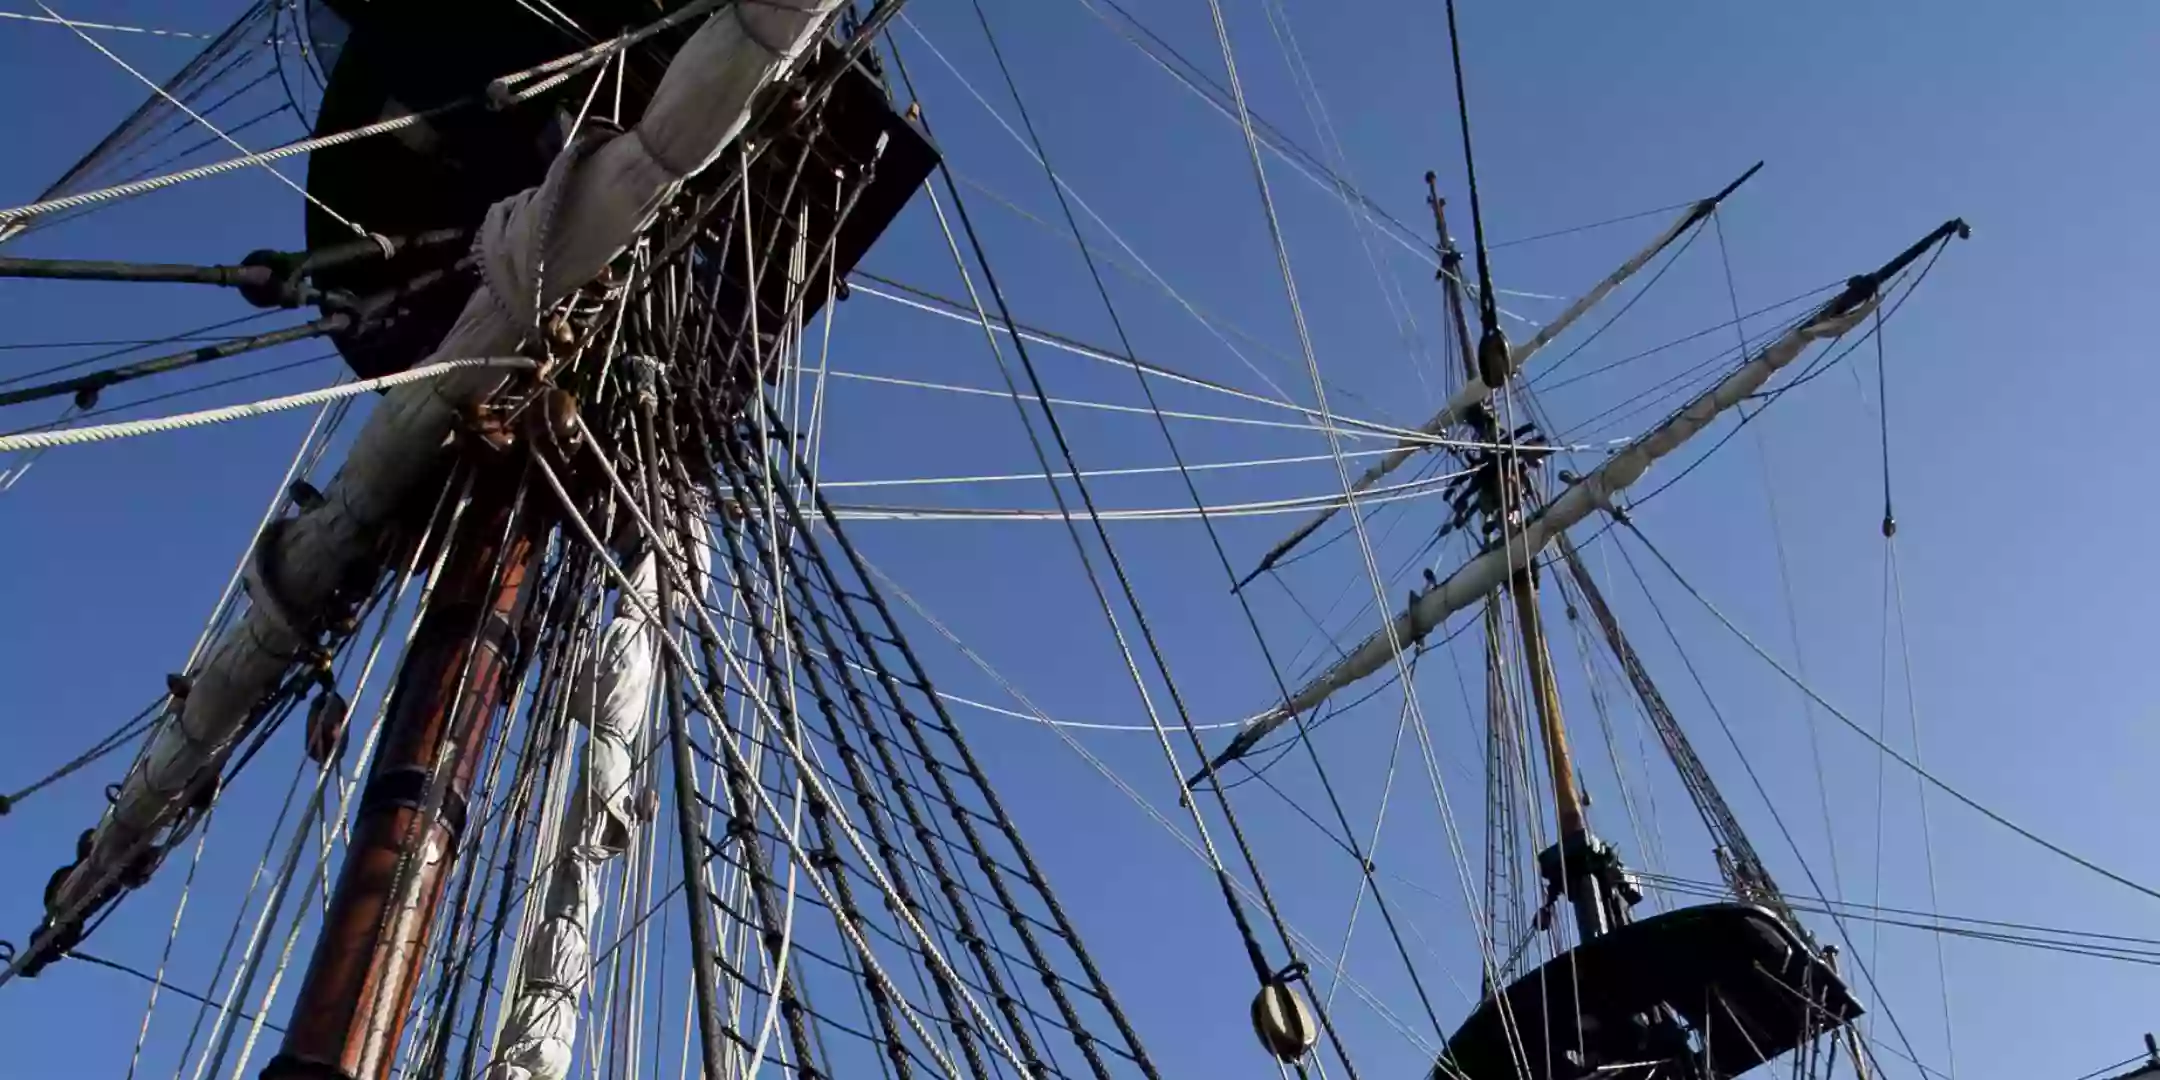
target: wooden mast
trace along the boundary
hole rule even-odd
[[[382,742],[371,767],[344,863],[279,1052],[262,1074],[265,1080],[387,1080],[419,980],[431,924],[458,852],[481,743],[504,699],[541,534],[537,517],[517,495],[522,460],[483,462],[392,696]]]
[[[1538,716],[1554,800],[1558,845],[1540,858],[1552,888],[1565,893],[1573,905],[1580,939],[1589,940],[1606,930],[1606,910],[1597,878],[1588,865],[1589,833],[1537,601],[1537,585],[1533,552],[1526,552],[1521,565],[1513,568],[1505,587],[1511,599],[1534,707]],[[1428,197],[1441,247],[1441,279],[1466,378],[1480,378],[1477,354],[1472,347],[1464,307],[1460,272],[1462,257],[1446,227],[1443,199],[1438,195],[1435,174],[1427,172]],[[1488,406],[1469,409],[1465,417],[1480,441],[1501,455],[1487,482],[1494,486],[1485,505],[1496,508],[1504,524],[1518,520],[1521,506],[1534,502],[1516,481],[1512,451],[1498,449],[1504,434]],[[1515,547],[1503,523],[1502,538],[1512,559]],[[1498,648],[1489,636],[1487,649]]]

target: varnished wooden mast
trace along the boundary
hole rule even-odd
[[[279,1053],[261,1075],[267,1080],[387,1080],[421,971],[430,928],[459,849],[480,748],[504,697],[541,529],[515,493],[522,462],[496,461],[484,463],[394,690],[381,745],[368,776],[349,848]]]

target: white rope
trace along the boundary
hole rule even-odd
[[[1031,721],[1048,727],[1095,731],[1108,731],[1138,733],[1153,733],[1153,728],[1147,725],[1111,723],[1054,719],[1038,713],[1016,711],[940,690],[936,694],[940,699],[1009,718]],[[1196,730],[1227,730],[1241,725],[1239,721],[1195,723]],[[866,672],[870,670],[867,666],[851,661],[849,666]]]
[[[1039,164],[1080,210],[1084,213],[1174,300],[1199,322],[1282,401],[1292,401],[1291,395],[1238,348],[1205,316],[1164,278],[1068,183],[1039,156],[1029,141],[1020,134],[904,12],[898,20],[918,38],[948,72],[1014,141],[1029,158]]]
[[[183,414],[110,424],[0,436],[0,453],[21,449],[78,445],[198,427],[296,409],[433,378],[468,368],[531,369],[534,361],[521,357],[455,359],[398,373],[260,401]]]
[[[898,386],[1012,400],[1013,395],[1003,390],[835,370],[827,373],[830,378],[847,379]],[[1317,429],[1312,424],[1169,410],[1163,410],[1162,415],[1173,419],[1196,420],[1307,431]],[[1051,397],[1047,403],[1055,406],[1092,409],[1152,416],[1154,412],[1145,407],[1093,401]],[[1023,392],[1017,396],[1021,401],[1041,404],[1043,400],[1032,394]],[[1369,433],[1354,431],[1343,432],[1348,437],[1368,437]]]
[[[375,135],[396,131],[424,121],[427,113],[410,113],[402,116],[330,135],[293,142],[258,153],[253,153],[180,171],[8,209],[0,210],[0,225],[98,202],[126,198],[182,183],[339,145]]]
[[[1430,782],[1462,896],[1470,912],[1484,971],[1497,982],[1496,956],[1490,932],[1489,913],[1480,911],[1457,821],[1438,768],[1429,728],[1395,622],[1385,618],[1387,581],[1382,575],[1363,515],[1356,510],[1358,487],[1352,484],[1339,429],[1335,424],[1265,167],[1259,139],[1242,83],[1221,0],[1207,0],[1229,87],[1245,139],[1252,174],[1309,381],[1313,390],[1345,502],[1349,505],[1351,527],[1376,607],[1383,615],[1383,628]],[[1336,1047],[1348,1062],[1347,1049]]]
[[[12,19],[27,22],[52,25],[68,26],[107,31],[143,34],[153,36],[192,39],[209,39],[214,35],[131,26],[73,20],[50,16],[41,16],[15,12],[0,11],[0,19]]]
[[[489,84],[487,91],[491,104],[498,108],[525,101],[544,93],[582,72],[615,57],[656,34],[709,11],[722,0],[696,0],[647,25],[527,70],[500,77]],[[513,89],[521,82],[540,75],[551,76],[521,90]]]
[[[300,140],[257,153],[243,152],[243,156],[171,173],[7,209],[0,209],[0,225],[71,209],[97,202],[126,198],[186,182],[304,154],[421,124],[440,109],[402,115],[338,133]],[[75,21],[55,16],[50,19],[0,12],[0,17],[12,17],[69,26],[108,29],[132,29]],[[579,53],[503,78],[516,79],[556,67],[583,54]],[[239,144],[219,133],[226,141],[239,148]]]
[[[1061,351],[1125,368],[1144,371],[1150,375],[1170,381],[1316,417],[1316,411],[1289,401],[1280,400],[1169,370],[1158,365],[1142,365],[1131,358],[1021,329],[1017,333],[1021,339]],[[882,291],[857,281],[849,283],[851,292],[859,292],[955,321],[972,324],[978,321],[971,315]],[[1348,417],[1337,418],[1348,425],[1393,433],[1416,433],[1411,429]],[[993,325],[992,331],[1010,336],[1014,331],[1002,325]],[[1040,479],[1040,473],[1031,478]]]
[[[1338,131],[1289,22],[1289,17],[1280,0],[1262,4],[1313,129],[1330,159],[1327,163],[1351,227],[1373,277],[1374,285],[1401,339],[1407,364],[1427,400],[1433,398],[1432,385],[1426,378],[1427,365],[1445,373],[1444,358],[1434,355],[1401,288],[1400,278],[1385,273],[1368,231],[1371,217],[1359,214],[1351,196],[1356,180]]]
[[[865,559],[864,566],[882,585],[1027,711],[1024,716],[1047,725],[1057,737],[1195,858],[1212,868],[1216,863],[1205,850],[1065,728],[1076,724],[1053,720],[1024,693],[886,573]],[[1372,991],[1346,972],[1339,976],[1357,997],[1423,1055],[1437,1055],[1439,1049],[1403,1023]],[[1290,935],[1308,950],[1325,952],[1319,943],[1285,920]],[[1231,873],[1230,885],[1250,902],[1259,903],[1258,894],[1248,883]],[[1154,733],[1153,725],[1136,725],[1127,729]],[[940,696],[972,705],[978,704],[940,692]],[[1213,725],[1194,725],[1204,730]]]
[[[820,480],[820,487],[827,489],[953,485],[1004,482],[1041,481],[1044,474],[1038,471],[1029,473],[990,474],[930,477],[907,477],[842,481]],[[1189,463],[1183,468],[1193,472],[1324,462],[1332,459],[1328,455],[1320,454],[1217,462]],[[1078,476],[1088,478],[1176,473],[1180,468],[1175,465],[1080,470]],[[1389,452],[1383,449],[1346,452],[1345,457],[1377,456]],[[1075,474],[1068,470],[1056,470],[1051,475],[1059,479],[1071,479]]]
[[[1334,494],[1202,507],[1184,506],[1097,510],[1097,516],[1106,521],[1123,520],[1170,521],[1195,519],[1204,515],[1214,517],[1262,516],[1347,504],[1343,495]],[[957,507],[914,507],[867,505],[835,505],[835,515],[844,520],[991,520],[1064,521],[1064,513],[1053,509]],[[1356,497],[1356,506],[1365,507],[1432,494],[1465,473],[1452,473],[1376,490],[1377,494]]]
[[[936,945],[930,934],[896,897],[889,880],[879,868],[872,853],[843,816],[833,822],[863,862],[873,885],[894,904],[894,914],[921,943],[925,958],[957,987],[961,999],[982,1027],[982,1032],[1006,1058],[1018,1064],[1019,1059]],[[599,566],[617,586],[623,599],[632,602],[650,618],[658,619],[628,587],[628,579],[609,556],[546,461],[533,459],[539,474],[560,501],[567,520],[594,555]],[[762,723],[783,736],[780,749],[795,762],[798,772],[818,798],[831,804],[834,799],[792,738],[787,737],[771,706],[751,690],[755,682],[739,660],[724,651],[722,656]],[[688,578],[661,544],[659,531],[649,521],[604,455],[593,456],[642,533],[653,541],[663,571],[681,588]],[[837,927],[861,956],[869,973],[897,999],[903,996],[860,931],[849,920],[836,920]],[[955,1068],[937,1049],[927,1029],[911,1012],[904,1014],[916,1035],[948,1075]],[[679,642],[664,636],[660,639],[678,673],[698,670]],[[762,786],[752,785],[747,793],[776,824],[782,819],[777,807]],[[707,717],[723,715],[694,678],[686,688]],[[787,847],[790,857],[803,866],[815,865],[794,834],[777,837]],[[723,638],[701,606],[691,605],[690,611],[705,634],[717,641]],[[811,873],[808,880],[830,910],[840,909],[823,878]],[[735,767],[748,769],[748,761],[733,743],[722,740],[719,744]]]

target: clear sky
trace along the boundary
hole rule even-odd
[[[1684,202],[1768,162],[1662,279],[1555,377],[1580,330],[1530,366],[1569,444],[1631,435],[1664,414],[1679,376],[1735,342],[1729,329],[1563,387],[1560,381],[1731,318],[1722,249],[1747,311],[1872,268],[1951,215],[1972,222],[1882,339],[1913,707],[1895,627],[1885,642],[1882,429],[1872,342],[1789,396],[1638,515],[1643,528],[1697,588],[1842,711],[1989,808],[2134,880],[2160,886],[2146,797],[2160,672],[2150,660],[2146,421],[2156,388],[2145,325],[2160,239],[2151,211],[2160,9],[2135,3],[1465,3],[1461,14],[1487,235],[1501,242]],[[0,658],[0,789],[43,773],[143,706],[183,658],[307,420],[285,417],[49,455],[0,501],[0,603],[16,617]],[[1927,799],[1934,884],[1914,779],[1766,668],[1644,556],[1628,549],[1776,811],[1775,820],[1610,538],[1587,549],[1650,666],[1779,880],[1794,892],[1953,914],[2148,936],[2160,903],[2067,863],[1938,793]],[[1092,223],[1089,244],[1156,270],[1222,337],[1137,273],[1105,272],[1138,355],[1247,390],[1313,401],[1240,132],[1075,0],[985,3],[1054,166],[1135,254]],[[962,708],[961,719],[1168,1076],[1248,1075],[1263,1067],[1244,1016],[1253,988],[1219,897],[1195,860],[1048,730],[1026,720]],[[1442,7],[1433,0],[1281,1],[1289,37],[1276,36],[1261,0],[1223,0],[1252,105],[1305,148],[1342,155],[1357,186],[1423,237],[1422,173],[1438,170],[1458,238],[1470,233]],[[2136,1052],[2156,982],[2146,967],[1951,938],[1861,927],[1882,1064],[1906,1077],[1905,1045],[1942,1074],[2071,1079]],[[1121,727],[1146,724],[1061,525],[1004,521],[862,521],[851,530],[867,555],[1053,717]],[[1041,172],[970,91],[1019,124],[968,4],[920,0],[896,37],[1019,319],[1106,347],[1117,343]],[[1273,157],[1267,167],[1331,407],[1349,416],[1415,425],[1444,394],[1441,306],[1428,266]],[[1200,526],[1188,520],[1112,526],[1196,722],[1222,724],[1265,708],[1274,686]],[[1010,401],[834,377],[823,472],[837,482],[1036,471]],[[144,97],[142,85],[64,28],[0,16],[0,89],[8,94],[0,205],[27,203]],[[301,242],[299,196],[252,171],[192,184],[9,243],[7,254],[212,263]],[[1699,880],[1713,877],[1699,824],[1614,682],[1610,749],[1570,634],[1554,644],[1597,825],[1636,865]],[[1477,975],[1457,872],[1426,771],[1406,750],[1377,856],[1444,1024],[1466,1011]],[[141,1017],[142,983],[71,963],[0,990],[0,1076],[118,1075]],[[0,379],[92,354],[25,345],[154,337],[249,313],[235,297],[171,289],[12,281],[0,286]],[[831,370],[984,388],[1003,386],[979,330],[860,293],[839,307]],[[1358,882],[1346,857],[1278,797],[1246,784],[1234,803],[1292,923],[1335,950]],[[26,937],[45,877],[96,817],[109,760],[0,818],[0,937]],[[1255,591],[1270,650],[1294,677],[1321,655],[1288,591],[1354,641],[1376,625],[1356,548],[1344,540]],[[1663,214],[1493,252],[1508,311],[1540,321],[1656,232]],[[1418,693],[1475,884],[1482,818],[1474,652],[1447,650],[1421,664]],[[260,822],[218,822],[170,977],[202,987],[263,844]],[[1363,842],[1369,836],[1403,699],[1391,690],[1345,713],[1317,737]],[[1150,417],[1061,408],[1083,470],[1163,466],[1170,458]],[[1319,431],[1179,419],[1178,447],[1194,463],[1326,455]],[[864,267],[920,288],[963,295],[935,219],[919,199]],[[1039,481],[831,489],[848,504],[1046,509]],[[1326,460],[1201,473],[1202,496],[1221,505],[1340,491]],[[90,947],[152,968],[185,870],[177,860]],[[60,13],[119,25],[215,33],[243,4],[83,0]],[[1147,734],[1070,730],[1180,826],[1171,775]],[[1346,991],[1336,1006],[1367,1077],[1418,1075],[1423,1056]],[[1433,1036],[1368,908],[1348,968],[1425,1040]],[[1131,373],[1039,347],[1031,353],[1055,397],[1140,404]],[[1222,67],[1205,0],[1125,5],[1212,76]],[[1411,557],[1445,513],[1428,497],[1376,509],[1371,528],[1386,568]],[[149,414],[329,384],[340,368],[326,360],[146,407]],[[911,629],[946,690],[1020,708],[924,624]],[[154,80],[184,64],[199,40],[93,31]],[[1152,473],[1093,482],[1106,508],[1187,506],[1177,479]],[[278,807],[297,751],[278,747],[232,793],[245,814]],[[1187,388],[1161,387],[1165,408],[1295,424],[1295,413]],[[1226,519],[1221,534],[1241,572],[1298,517]],[[162,1001],[147,1074],[169,1071],[193,1012]],[[1323,808],[1309,763],[1271,773],[1302,806]],[[220,367],[236,376],[318,356],[303,345]],[[1290,43],[1326,108],[1322,132],[1285,63]],[[258,149],[299,130],[284,116],[237,136]],[[208,381],[208,374],[109,394],[110,405]],[[6,410],[6,431],[53,418],[49,403]]]

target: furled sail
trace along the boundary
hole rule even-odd
[[[1694,203],[1666,229],[1527,340],[1508,349],[1507,372],[1510,379],[1534,355],[1635,274],[1686,231],[1708,217],[1722,201],[1763,166],[1759,162],[1717,194]],[[1473,374],[1418,431],[1420,435],[1406,437],[1349,485],[1350,496],[1367,490],[1418,452],[1432,446],[1430,439],[1440,437],[1462,421],[1470,408],[1486,399],[1493,389]],[[1341,506],[1337,503],[1317,512],[1265,555],[1246,581],[1265,572],[1329,520]]]
[[[641,819],[635,811],[634,765],[638,744],[647,732],[660,668],[660,628],[644,615],[660,609],[657,564],[649,551],[631,567],[629,590],[638,600],[622,599],[599,638],[596,654],[571,699],[571,718],[587,728],[584,757],[550,867],[536,925],[527,938],[514,994],[485,1077],[489,1080],[564,1080],[571,1071],[581,996],[591,973],[591,935],[605,866],[631,848]],[[698,566],[697,580],[706,580],[711,541],[697,522],[685,547]]]
[[[1625,446],[1558,495],[1514,532],[1463,565],[1454,574],[1418,595],[1403,611],[1278,706],[1249,720],[1228,747],[1213,759],[1195,782],[1239,757],[1295,715],[1321,704],[1337,691],[1376,672],[1441,625],[1447,619],[1503,585],[1509,576],[1566,530],[1600,509],[1612,506],[1612,498],[1640,478],[1654,462],[1666,456],[1762,386],[1815,342],[1833,340],[1845,334],[1880,303],[1880,285],[1932,246],[1967,231],[1962,220],[1944,224],[1876,272],[1852,279],[1842,292],[1654,428]]]
[[[490,398],[509,377],[500,369],[471,369],[393,390],[373,412],[320,504],[274,526],[256,541],[247,612],[220,637],[191,676],[191,686],[134,764],[76,863],[60,872],[48,890],[43,943],[71,934],[87,911],[116,889],[162,830],[217,772],[297,658],[311,649],[344,584],[380,573],[380,536],[418,482],[445,450],[465,410]],[[754,94],[789,70],[820,34],[841,0],[764,0],[725,5],[674,56],[641,121],[625,135],[584,140],[560,154],[543,184],[492,206],[477,239],[482,278],[449,334],[425,363],[511,352],[530,333],[542,311],[593,277],[628,244],[652,213],[690,176],[709,166],[748,124]]]

